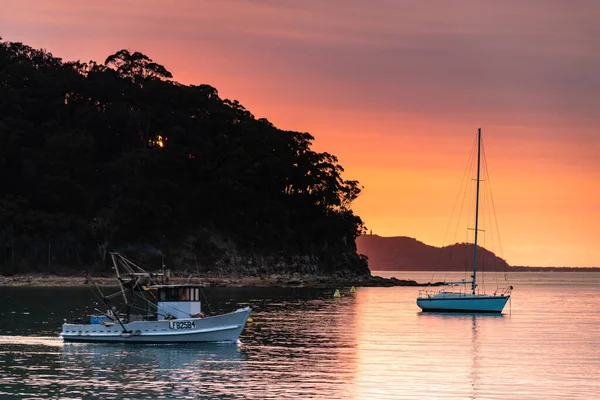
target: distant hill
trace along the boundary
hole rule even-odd
[[[549,266],[544,267],[538,266],[511,266],[509,271],[522,272],[600,272],[600,267],[583,267]]]
[[[383,237],[376,235],[364,235],[358,237],[356,241],[358,253],[367,255],[370,270],[406,270],[415,271],[424,270],[461,271],[473,268],[473,245],[468,243],[459,243],[441,248],[428,245],[413,238],[401,236],[397,237]],[[510,267],[506,261],[487,250],[479,247],[478,254],[478,270],[489,271],[503,271]]]

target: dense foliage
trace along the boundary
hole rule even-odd
[[[49,53],[15,42],[4,42],[0,40],[0,271],[49,270],[53,265],[72,266],[103,263],[107,252],[132,245],[171,251],[192,238],[194,249],[201,257],[217,250],[210,243],[215,234],[244,254],[317,255],[355,251],[355,239],[363,228],[362,220],[351,211],[350,205],[360,192],[359,182],[344,180],[341,175],[343,170],[333,155],[311,151],[311,134],[280,130],[265,119],[257,119],[238,102],[220,98],[216,89],[208,85],[183,85],[171,80],[171,73],[141,53],[122,50],[108,57],[104,63],[65,62]]]

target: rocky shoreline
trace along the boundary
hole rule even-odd
[[[401,280],[394,278],[386,278],[371,276],[349,277],[314,276],[294,276],[272,275],[268,277],[250,277],[246,276],[240,277],[218,277],[212,276],[203,278],[193,277],[171,277],[169,284],[200,283],[208,287],[304,287],[323,288],[348,287],[352,286],[359,287],[378,287],[411,286],[417,287],[430,286],[441,286],[442,282],[428,283],[421,283],[411,280]],[[82,287],[92,284],[83,276],[29,275],[0,276],[0,287]],[[116,280],[112,277],[93,277],[93,281],[98,285],[107,286],[116,285]]]

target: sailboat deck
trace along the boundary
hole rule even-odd
[[[491,298],[500,297],[504,297],[504,294],[502,293],[498,295],[495,292],[493,295],[482,293],[476,293],[476,294],[464,292],[458,292],[442,291],[438,292],[432,291],[419,291],[419,299],[429,299],[433,300],[438,299],[442,300],[451,299],[458,300],[463,299],[467,300],[478,299]]]

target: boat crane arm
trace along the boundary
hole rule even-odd
[[[100,299],[108,309],[112,309],[107,299],[99,288],[96,283],[86,269],[85,274],[87,279],[91,282],[100,295]],[[113,313],[120,326],[122,327],[123,331],[123,333],[129,333],[129,332],[125,327],[118,315],[118,313]]]

